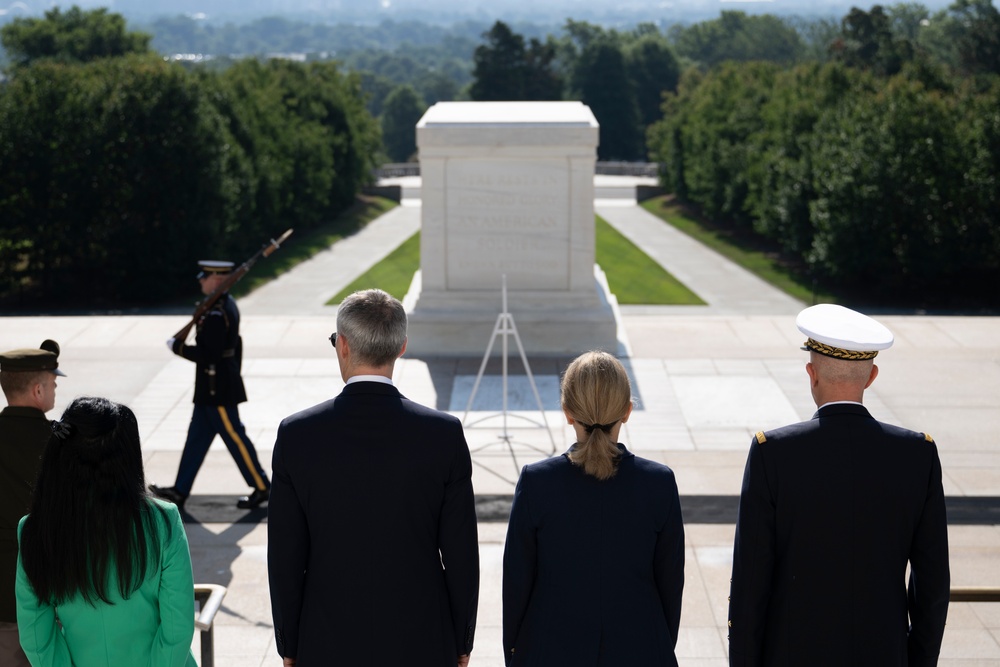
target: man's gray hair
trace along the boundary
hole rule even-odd
[[[400,354],[406,339],[407,321],[405,311],[400,301],[380,289],[369,289],[356,292],[350,295],[340,304],[337,316],[337,334],[346,338],[357,361],[366,365],[382,367],[394,362]]]

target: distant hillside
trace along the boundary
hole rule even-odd
[[[291,19],[335,23],[377,23],[385,19],[422,21],[430,23],[446,24],[471,19],[489,23],[498,18],[507,22],[562,23],[566,18],[610,25],[650,22],[662,24],[699,21],[716,17],[723,10],[809,17],[842,17],[854,6],[868,7],[877,3],[846,0],[774,0],[770,1],[738,0],[630,0],[612,3],[601,0],[551,0],[541,3],[534,0],[472,0],[459,4],[449,0],[84,0],[65,3],[48,0],[0,0],[0,24],[14,17],[39,15],[54,4],[67,5],[76,4],[84,8],[108,7],[133,21],[146,22],[167,16],[192,15],[210,22],[246,22],[265,16],[280,16]],[[933,11],[947,7],[950,0],[925,0],[922,4]]]

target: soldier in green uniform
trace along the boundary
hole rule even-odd
[[[29,663],[21,648],[17,631],[14,588],[18,548],[16,531],[19,520],[29,511],[31,494],[41,462],[41,456],[51,434],[51,422],[44,416],[55,404],[56,376],[66,375],[58,369],[59,344],[51,340],[45,340],[38,349],[17,349],[0,354],[0,385],[9,405],[0,412],[0,665],[14,667],[29,667]]]

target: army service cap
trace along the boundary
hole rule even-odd
[[[210,275],[224,275],[232,272],[235,266],[233,262],[229,261],[215,260],[199,260],[198,265],[200,270],[197,276],[199,280]]]
[[[799,330],[808,337],[802,349],[812,351],[834,358],[848,360],[872,360],[880,350],[888,349],[894,343],[894,337],[890,330],[872,318],[850,309],[835,304],[819,304],[802,310],[796,318],[796,324]]]
[[[38,349],[25,348],[8,351],[0,354],[0,372],[28,372],[49,371],[59,376],[66,376],[63,372],[58,369],[58,358],[60,351],[59,344],[52,340],[45,340]]]

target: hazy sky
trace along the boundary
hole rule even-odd
[[[56,3],[51,0],[0,0],[0,18],[8,20],[13,17],[38,15],[57,4],[66,8],[75,3],[84,8],[107,7],[132,19],[144,19],[182,14],[195,15],[209,20],[242,22],[265,16],[283,15],[291,18],[321,20],[325,22],[377,22],[384,19],[408,20],[413,19],[445,23],[468,19],[561,23],[567,18],[605,23],[615,23],[697,21],[715,17],[723,10],[738,10],[750,13],[771,13],[783,15],[842,17],[855,5],[867,9],[876,3],[845,0],[583,0],[466,0],[457,3],[453,0],[107,0],[79,0],[67,3]],[[922,4],[933,11],[947,7],[952,0],[925,0]]]

